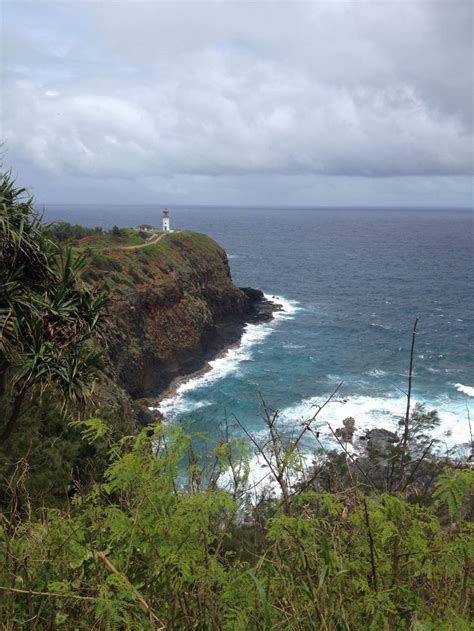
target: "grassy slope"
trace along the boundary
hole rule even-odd
[[[171,272],[190,274],[198,274],[200,270],[211,267],[217,271],[225,271],[227,267],[225,253],[214,241],[205,235],[188,231],[181,231],[167,235],[157,243],[134,249],[122,249],[127,245],[142,245],[134,242],[133,235],[120,240],[109,238],[99,246],[100,237],[88,237],[79,243],[81,249],[89,258],[90,268],[85,280],[102,283],[114,294],[121,294],[128,288],[138,288],[159,280]],[[228,282],[223,275],[222,280]]]
[[[147,232],[138,230],[133,228],[125,228],[121,230],[122,234],[119,236],[115,236],[111,233],[107,233],[102,235],[84,237],[75,242],[75,246],[80,248],[105,249],[103,248],[118,249],[126,246],[141,245],[146,243],[148,239],[163,231],[155,230]]]

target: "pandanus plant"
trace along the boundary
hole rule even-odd
[[[93,384],[102,368],[102,349],[98,341],[103,325],[103,313],[107,298],[104,293],[89,289],[80,282],[80,273],[86,263],[82,256],[75,256],[71,249],[64,250],[48,238],[33,207],[33,201],[24,188],[17,188],[10,173],[0,175],[0,402],[5,415],[0,421],[0,444],[4,443],[14,430],[27,394],[35,390],[40,394],[49,388],[59,393],[64,404],[82,405],[91,394]]]

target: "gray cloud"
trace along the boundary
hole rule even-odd
[[[265,199],[265,188],[275,186],[287,200],[299,198],[293,187],[307,192],[306,198],[338,199],[333,183],[360,180],[355,188],[375,200],[385,189],[371,180],[394,179],[403,203],[407,181],[411,180],[409,199],[417,201],[417,189],[426,201],[437,190],[455,190],[454,198],[468,201],[472,168],[472,4],[461,0],[449,3],[416,1],[307,3],[291,2],[151,2],[32,4],[7,2],[3,21],[4,101],[2,121],[8,159],[27,170],[45,198],[50,190],[39,183],[67,177],[73,191],[86,179],[102,180],[103,186],[121,182],[119,189],[131,191],[139,179],[149,195],[159,192],[180,198],[179,181],[182,199],[210,195],[208,202],[252,185],[255,197]],[[446,189],[446,178],[458,181]]]

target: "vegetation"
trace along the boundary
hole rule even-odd
[[[214,270],[222,269],[221,251],[215,242],[205,235],[188,231],[170,233],[166,238],[145,247],[127,248],[134,245],[144,245],[140,242],[136,242],[137,233],[131,229],[121,229],[126,233],[119,242],[126,246],[111,242],[112,237],[107,235],[99,241],[81,243],[80,252],[86,257],[87,265],[81,274],[84,279],[93,283],[101,282],[111,292],[121,293],[129,287],[137,287],[157,280],[172,271],[181,272],[187,277],[199,271],[204,263],[215,262]]]
[[[211,457],[199,462],[194,453],[192,438],[178,429],[170,431],[161,426],[148,427],[137,437],[125,437],[117,443],[109,440],[107,426],[95,418],[81,424],[85,440],[108,443],[109,463],[104,480],[86,493],[77,493],[68,510],[46,509],[18,514],[14,495],[9,513],[3,517],[0,559],[1,606],[5,629],[27,628],[116,629],[434,629],[470,630],[470,576],[473,553],[472,525],[467,520],[474,473],[467,469],[448,470],[438,477],[428,506],[408,500],[402,493],[381,493],[357,483],[331,494],[320,483],[330,471],[328,467],[307,479],[290,447],[282,451],[267,450],[266,456],[286,480],[297,474],[300,486],[279,498],[268,496],[251,505],[248,487],[248,454],[243,444],[220,443]]]
[[[55,390],[62,396],[65,403],[81,404],[87,396],[99,368],[102,349],[90,344],[100,330],[101,316],[106,300],[105,294],[81,287],[78,281],[78,272],[84,267],[84,258],[80,256],[73,257],[70,249],[60,250],[42,230],[39,219],[32,209],[32,200],[26,197],[23,189],[16,188],[9,174],[3,176],[0,185],[0,237],[1,241],[0,276],[0,401],[5,409],[10,408],[0,432],[0,444],[7,441],[14,429],[26,396],[36,396],[47,391]]]
[[[68,242],[70,243],[75,242],[83,238],[91,236],[101,236],[104,234],[104,230],[99,226],[91,228],[86,227],[76,224],[72,224],[62,221],[55,221],[46,228],[49,237],[53,240],[63,243]]]
[[[0,626],[4,631],[68,629],[266,630],[276,629],[337,631],[362,630],[464,631],[472,628],[473,502],[474,472],[450,456],[437,456],[433,432],[438,422],[437,414],[418,405],[411,409],[408,395],[406,414],[400,420],[401,440],[383,434],[369,437],[365,451],[356,457],[350,449],[352,420],[347,418],[343,428],[331,428],[340,449],[329,453],[321,447],[318,430],[327,400],[291,436],[279,430],[279,414],[261,401],[267,432],[263,443],[242,428],[245,439],[230,442],[226,437],[211,446],[204,436],[189,436],[184,429],[151,424],[136,434],[108,408],[99,406],[99,390],[108,382],[102,361],[106,295],[87,282],[99,278],[114,291],[126,278],[146,284],[148,272],[176,270],[189,275],[180,253],[185,246],[188,260],[199,270],[203,248],[216,261],[223,254],[210,239],[182,231],[142,249],[103,252],[90,246],[81,252],[60,245],[58,236],[43,228],[24,190],[17,188],[9,175],[3,175],[0,186],[0,411]],[[252,451],[265,463],[266,480],[256,486],[250,475]],[[105,243],[129,238],[128,233],[79,236],[73,226],[64,240],[105,237]],[[309,451],[315,456],[309,466],[303,454]],[[106,396],[118,402],[116,390]]]
[[[44,229],[25,190],[17,187],[8,173],[0,178],[0,494],[0,502],[5,502],[9,494],[7,481],[20,461],[30,470],[27,487],[30,494],[37,499],[47,497],[49,501],[59,493],[66,494],[72,479],[79,480],[88,467],[91,454],[95,451],[83,443],[77,430],[69,426],[69,421],[87,413],[88,407],[97,408],[98,378],[103,376],[103,361],[102,334],[107,297],[104,292],[85,286],[79,277],[85,266],[85,258],[59,246]]]
[[[50,239],[58,243],[82,248],[86,247],[91,248],[108,248],[112,249],[127,246],[141,245],[146,243],[149,238],[160,231],[156,230],[152,234],[135,228],[121,228],[114,226],[109,231],[99,227],[88,228],[77,224],[71,224],[67,222],[60,221],[49,224],[45,229],[45,233]]]

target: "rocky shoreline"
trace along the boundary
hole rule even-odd
[[[245,316],[230,317],[215,326],[214,335],[210,334],[208,345],[205,352],[194,358],[194,362],[189,364],[173,377],[168,386],[154,396],[140,398],[135,400],[138,410],[139,419],[141,423],[146,424],[153,422],[161,422],[164,418],[161,412],[157,409],[160,402],[175,395],[180,385],[205,374],[211,369],[209,362],[224,356],[230,349],[240,346],[241,340],[247,324],[261,324],[272,321],[276,313],[282,310],[282,305],[268,299],[261,290],[245,287],[240,289],[249,299],[249,309]]]
[[[239,288],[233,282],[226,253],[215,241],[203,234],[183,230],[172,234],[149,247],[94,250],[86,251],[90,263],[88,276],[84,280],[96,287],[107,290],[109,295],[108,325],[103,337],[103,344],[107,354],[108,376],[107,401],[114,400],[113,388],[125,395],[134,410],[134,422],[145,423],[152,421],[147,409],[140,401],[161,398],[182,380],[209,368],[209,362],[240,342],[247,324],[267,323],[281,307],[265,297],[262,291],[249,287]]]

